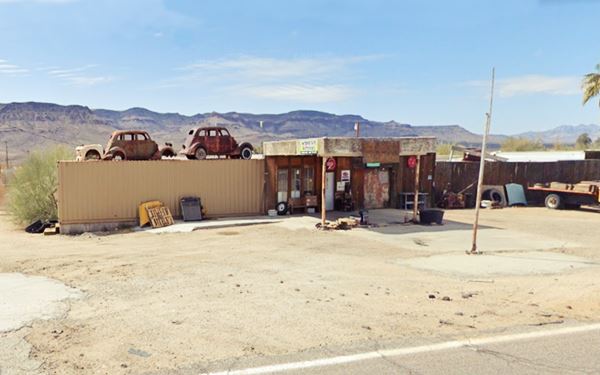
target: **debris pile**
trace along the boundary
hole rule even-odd
[[[316,226],[317,229],[330,230],[349,230],[353,228],[358,226],[360,223],[359,219],[352,217],[346,218],[340,218],[335,221],[331,222],[326,222],[324,226],[320,223],[317,223]]]

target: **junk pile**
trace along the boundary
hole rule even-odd
[[[148,201],[150,202],[145,202],[139,205],[139,217],[140,227],[150,224],[152,228],[156,228],[168,226],[174,224],[174,220],[168,207],[164,206],[162,202],[158,201]]]
[[[356,218],[352,217],[346,218],[340,218],[332,222],[326,222],[325,225],[318,223],[315,225],[317,229],[328,230],[349,230],[356,227],[360,225],[360,220]]]
[[[37,234],[52,235],[60,233],[60,225],[57,221],[51,220],[37,220],[25,228],[25,230],[28,233]]]

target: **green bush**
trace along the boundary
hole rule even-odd
[[[517,137],[509,137],[501,143],[501,151],[507,152],[508,151],[545,151],[545,146],[541,140],[532,141],[528,139]]]
[[[68,160],[73,158],[73,151],[63,146],[40,151],[33,151],[22,164],[16,168],[14,174],[8,182],[7,196],[8,200],[8,208],[14,220],[19,223],[29,223],[39,219],[44,220],[57,220],[57,206],[54,197],[58,185],[57,174],[57,160]]]

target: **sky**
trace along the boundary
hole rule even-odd
[[[593,71],[600,58],[597,29],[600,1],[590,0],[417,1],[351,0],[220,0],[0,0],[0,102],[40,101],[120,110],[140,106],[156,111],[188,114],[218,112],[280,113],[307,108],[339,114],[357,114],[374,121],[396,121],[415,125],[456,124],[481,134],[489,104],[491,69],[496,68],[492,132],[508,134],[547,129],[566,124],[600,123],[598,99],[582,107],[580,86],[583,75]]]

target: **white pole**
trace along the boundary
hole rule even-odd
[[[489,110],[486,114],[486,118],[480,158],[480,165],[476,196],[475,220],[473,226],[473,238],[471,251],[467,251],[467,254],[479,254],[477,247],[477,236],[479,217],[481,202],[482,188],[484,175],[486,148],[487,140],[491,124],[493,101],[495,78],[495,68],[492,69],[491,90]]]

